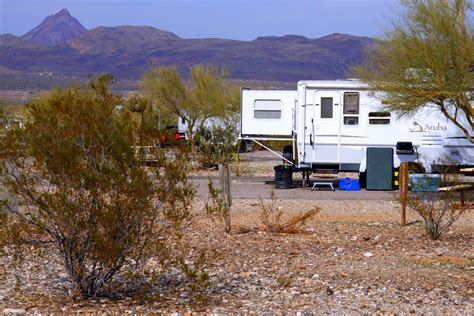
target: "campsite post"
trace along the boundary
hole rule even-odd
[[[406,162],[402,162],[400,166],[400,197],[402,205],[402,225],[406,225],[407,223],[406,214],[407,202],[408,180],[408,163]]]

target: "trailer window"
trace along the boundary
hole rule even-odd
[[[344,125],[358,125],[358,117],[356,116],[345,116],[344,119]]]
[[[321,118],[333,118],[333,98],[331,97],[322,97],[321,100]]]
[[[281,100],[255,100],[254,105],[254,118],[259,119],[280,119],[283,106]]]
[[[390,116],[391,116],[389,112],[369,112],[369,124],[372,125],[389,125],[390,123]]]
[[[344,101],[343,112],[344,116],[343,119],[344,125],[358,125],[359,123],[359,118],[358,116],[359,112],[360,100],[360,96],[358,92],[345,92],[344,95]]]
[[[345,93],[344,94],[344,114],[359,114],[359,102],[360,98],[358,92],[347,92]]]

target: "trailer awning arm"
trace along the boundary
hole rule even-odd
[[[251,138],[249,139],[253,141],[264,148],[268,150],[275,155],[279,157],[290,164],[290,165],[294,165],[294,163],[290,161],[278,153],[261,143],[255,139]]]

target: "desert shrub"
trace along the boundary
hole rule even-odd
[[[260,218],[265,230],[266,231],[272,233],[297,233],[302,231],[302,229],[307,222],[315,217],[320,211],[320,207],[315,207],[308,211],[299,213],[291,216],[285,220],[282,219],[284,214],[282,206],[278,206],[274,190],[272,190],[269,203],[265,203],[262,198],[260,198],[259,205],[261,211]]]
[[[230,162],[238,148],[237,146],[238,128],[232,115],[226,118],[216,118],[210,119],[207,123],[200,126],[194,136],[194,143],[197,148],[198,160],[201,166],[205,168],[217,167],[220,164],[225,164]]]
[[[279,285],[283,287],[290,287],[292,284],[292,279],[290,277],[280,276],[276,278],[276,280]]]
[[[215,187],[213,181],[209,179],[208,186],[209,195],[205,205],[205,210],[208,215],[214,220],[221,221],[224,223],[225,231],[226,233],[230,233],[231,229],[230,222],[230,207],[226,203],[222,194],[222,190]]]
[[[422,179],[415,187],[420,191],[409,197],[408,203],[415,212],[420,215],[424,227],[428,235],[434,240],[439,239],[445,231],[446,231],[470,208],[470,195],[468,195],[468,202],[464,204],[457,202],[457,197],[466,195],[461,191],[455,189],[462,189],[462,177],[457,166],[450,164],[449,157],[444,157],[439,160],[441,165],[446,167],[441,168],[440,184],[447,187],[443,188],[446,190],[437,193],[429,192],[433,189],[430,186],[434,180],[429,175],[425,175],[426,179]]]
[[[462,205],[456,201],[454,191],[439,192],[437,195],[428,193],[420,193],[411,197],[408,201],[409,206],[422,218],[422,224],[428,235],[431,239],[436,240],[440,238],[444,232],[445,232],[466,212],[472,207],[469,200],[466,204]]]
[[[8,101],[4,99],[0,98],[0,137],[3,137],[6,131],[9,129],[20,127],[22,123],[22,117],[21,113],[23,108],[23,105],[17,102],[13,101]]]
[[[206,274],[194,271],[203,266],[201,258],[196,266],[184,260],[185,253],[180,242],[193,217],[190,209],[195,192],[187,177],[187,153],[176,153],[175,159],[168,159],[162,154],[157,157],[159,168],[143,168],[133,151],[128,122],[117,118],[120,113],[114,110],[121,98],[109,92],[110,76],[104,76],[90,82],[89,87],[74,87],[56,90],[28,104],[28,117],[24,129],[11,130],[2,141],[0,149],[1,169],[5,187],[19,198],[22,206],[18,208],[6,203],[2,221],[23,223],[27,227],[37,230],[52,240],[77,291],[85,298],[113,294],[113,284],[118,275],[132,275],[142,272],[148,259],[153,257],[167,269],[173,264],[183,269],[186,274],[202,281]]]
[[[239,152],[237,152],[233,154],[232,165],[232,174],[238,177],[246,176],[250,174],[250,164],[241,160]]]

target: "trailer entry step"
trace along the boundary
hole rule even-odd
[[[313,183],[313,185],[311,191],[314,191],[317,186],[328,186],[333,190],[331,191],[335,191],[333,184],[333,182],[321,181],[315,180]]]

